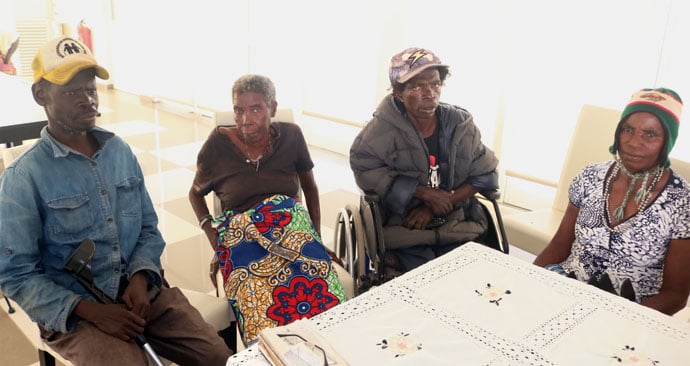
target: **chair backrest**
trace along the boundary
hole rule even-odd
[[[3,151],[3,157],[2,161],[5,168],[9,166],[13,161],[32,146],[32,143],[26,143],[24,144],[15,146],[7,148]],[[12,307],[8,299],[5,296],[6,302],[7,300],[8,309],[11,309]],[[0,296],[4,296],[3,292],[0,289]],[[14,310],[10,311],[14,313]]]
[[[14,146],[7,148],[3,151],[3,164],[6,169],[10,164],[12,162],[33,145],[33,143],[28,143],[28,142],[21,145]]]
[[[562,169],[552,208],[563,213],[568,206],[568,190],[570,183],[577,173],[587,165],[595,162],[611,160],[611,155],[608,151],[608,147],[613,143],[615,131],[621,112],[617,110],[586,104],[581,109]]]
[[[690,182],[690,162],[684,161],[674,158],[670,158],[671,164],[670,166],[672,170]]]

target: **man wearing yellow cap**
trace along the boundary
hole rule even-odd
[[[38,141],[6,169],[0,181],[0,288],[22,308],[39,327],[45,342],[60,355],[77,365],[148,365],[147,356],[132,339],[138,334],[145,334],[151,347],[161,356],[183,365],[224,365],[231,352],[223,341],[177,288],[168,288],[162,285],[160,257],[165,243],[157,227],[158,220],[144,182],[142,171],[132,150],[121,138],[95,125],[98,114],[98,96],[95,78],[108,79],[108,71],[97,63],[91,51],[78,41],[68,37],[58,37],[45,44],[37,53],[33,61],[34,82],[32,90],[35,101],[44,107],[48,121]],[[96,249],[90,264],[95,286],[121,304],[101,304],[73,277],[63,270],[65,262],[83,240],[88,238],[94,241]]]

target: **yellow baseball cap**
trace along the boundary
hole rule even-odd
[[[98,64],[91,50],[82,43],[75,39],[67,36],[60,36],[49,41],[37,51],[32,63],[33,77],[34,84],[42,78],[56,85],[64,85],[71,81],[74,76],[81,71],[90,68],[94,68],[97,76],[101,79],[106,80],[110,77],[107,70]]]

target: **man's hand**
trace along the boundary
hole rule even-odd
[[[454,191],[447,191],[439,189],[436,189],[424,186],[418,186],[415,192],[415,196],[419,197],[431,210],[434,216],[444,216],[452,211],[454,205],[451,199]]]
[[[123,305],[117,304],[110,305],[103,305],[105,308],[100,311],[100,315],[97,320],[93,321],[96,326],[103,331],[125,341],[130,341],[138,334],[142,334],[147,321],[132,311],[128,311]]]
[[[130,311],[147,321],[149,316],[150,308],[150,302],[147,290],[147,276],[145,271],[141,271],[134,274],[131,278],[127,287],[122,296],[122,300]]]
[[[409,214],[405,218],[403,221],[403,226],[409,229],[416,229],[420,230],[425,229],[428,224],[434,217],[434,215],[429,207],[422,205],[411,210]]]
[[[101,304],[85,300],[81,300],[78,304],[75,310],[75,314],[92,323],[102,331],[124,341],[131,341],[138,334],[142,334],[147,321],[133,312],[128,310],[124,304]]]

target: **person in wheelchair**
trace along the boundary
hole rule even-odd
[[[323,245],[320,236],[320,217],[318,191],[312,170],[314,165],[302,132],[297,124],[285,122],[270,122],[277,109],[275,86],[269,78],[259,75],[245,75],[235,81],[232,90],[236,126],[220,126],[213,130],[198,154],[196,174],[188,196],[200,224],[216,254],[211,264],[211,280],[216,287],[216,273],[221,269],[224,290],[238,321],[243,342],[248,345],[254,342],[262,329],[287,324],[299,319],[314,316],[346,300],[344,290],[332,265],[332,258],[338,258]],[[214,220],[218,227],[212,225],[212,218],[204,196],[213,191],[219,198],[224,214]],[[300,188],[304,193],[308,210],[298,200]]]
[[[420,48],[408,48],[394,55],[390,60],[389,75],[392,93],[383,98],[370,120],[354,140],[350,149],[350,164],[359,188],[366,193],[375,193],[381,197],[383,208],[383,233],[386,249],[383,259],[385,270],[395,275],[412,269],[467,242],[482,237],[488,231],[490,219],[474,196],[478,191],[498,189],[497,159],[492,151],[482,143],[480,132],[468,110],[440,101],[441,91],[449,72],[449,66],[443,64],[432,51]]]

